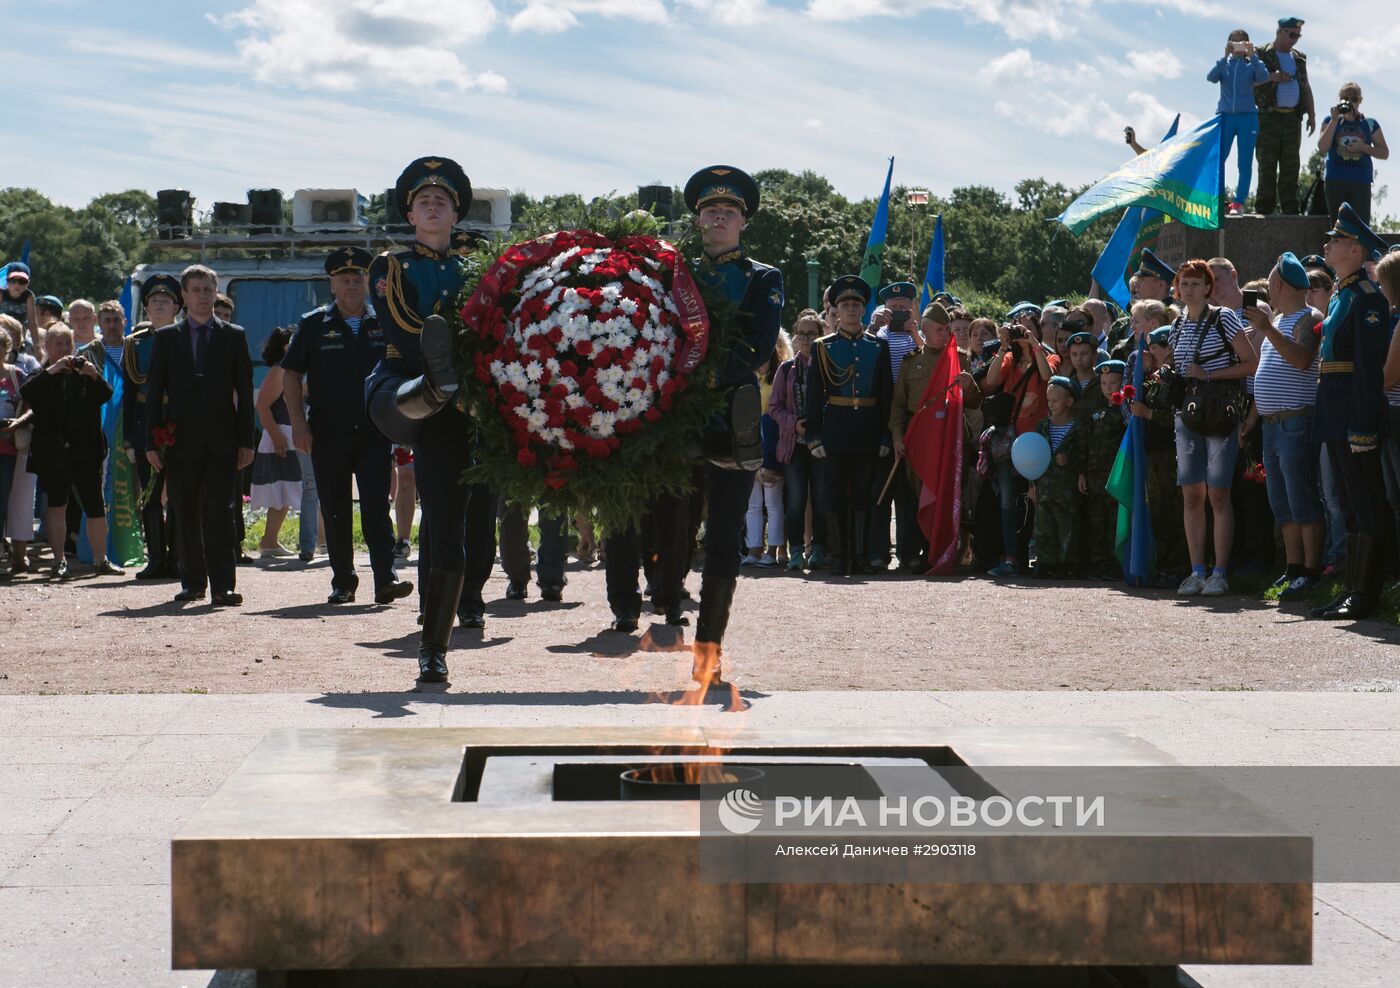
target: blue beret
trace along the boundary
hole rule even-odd
[[[1072,396],[1077,395],[1077,389],[1074,383],[1068,377],[1061,375],[1055,375],[1050,378],[1046,387],[1060,387],[1067,391]]]
[[[913,300],[918,296],[918,287],[911,282],[898,282],[889,284],[881,288],[878,294],[879,301],[884,302],[893,298],[897,298]]]
[[[1378,260],[1387,248],[1385,242],[1373,232],[1349,204],[1344,202],[1339,209],[1335,225],[1326,235],[1329,239],[1336,238],[1343,238],[1355,240],[1368,250],[1372,260]]]
[[[838,278],[833,282],[828,291],[829,302],[834,306],[845,298],[852,297],[858,298],[863,304],[868,305],[872,296],[871,288],[859,275],[846,275]]]
[[[1291,250],[1280,256],[1278,263],[1280,276],[1285,283],[1300,290],[1307,290],[1310,285],[1307,269]]]
[[[1170,341],[1171,327],[1167,326],[1163,326],[1151,331],[1148,335],[1148,340],[1150,344],[1165,346],[1169,345]]]
[[[1126,372],[1126,363],[1121,360],[1111,359],[1102,361],[1095,365],[1094,369],[1096,373],[1117,373],[1122,374]]]
[[[61,314],[64,307],[63,302],[57,297],[53,295],[46,295],[35,298],[36,307],[47,308]]]
[[[1306,23],[1302,19],[1294,16],[1280,18],[1277,25],[1281,28],[1293,29],[1300,28]]]
[[[1072,334],[1066,341],[1066,347],[1078,344],[1089,344],[1097,349],[1098,343],[1097,336],[1086,331],[1080,331]]]
[[[1063,299],[1055,299],[1057,300],[1050,301],[1046,303],[1045,308],[1058,307],[1067,309],[1070,308],[1069,300]]]

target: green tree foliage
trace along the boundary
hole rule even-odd
[[[33,271],[33,286],[38,294],[53,294],[67,302],[83,296],[95,302],[117,297],[127,276],[136,265],[149,259],[146,230],[155,222],[156,204],[154,197],[138,189],[101,195],[79,210],[55,204],[35,189],[9,188],[0,190],[0,263],[18,258],[26,240],[31,244],[30,265]]]

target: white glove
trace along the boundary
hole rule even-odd
[[[889,456],[891,452],[891,447],[887,445],[883,444],[879,448],[879,452],[878,454],[880,458],[885,458]]]
[[[810,454],[813,458],[822,459],[826,458],[827,454],[822,445],[818,444],[811,447],[810,450]]]
[[[137,461],[137,456],[134,447],[126,447],[125,450],[127,458],[131,464],[135,464]]]

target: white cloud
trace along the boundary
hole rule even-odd
[[[976,21],[1000,28],[1010,39],[1019,40],[1043,37],[1059,40],[1070,36],[1081,15],[1093,6],[1095,0],[808,0],[806,9],[813,18],[825,21],[849,21],[875,16],[908,17],[928,11],[946,11],[962,13]]]
[[[320,0],[253,0],[252,4],[214,21],[241,36],[235,44],[242,60],[259,82],[347,92],[386,82],[431,88],[436,87],[503,92],[506,80],[495,72],[471,73],[454,48],[489,34],[499,19],[491,0],[463,0],[451,5],[426,5],[404,0],[342,0],[336,4]]]
[[[678,4],[705,14],[707,18],[726,26],[748,26],[770,19],[772,12],[765,0],[677,0]]]
[[[510,18],[509,25],[512,32],[527,32],[557,33],[579,26],[581,16],[592,15],[661,25],[669,21],[670,13],[662,0],[526,0],[523,9]]]
[[[1135,77],[1145,79],[1177,79],[1183,74],[1183,67],[1179,58],[1171,51],[1164,49],[1158,50],[1130,50],[1123,56],[1126,68]]]

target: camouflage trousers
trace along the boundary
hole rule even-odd
[[[1149,471],[1147,496],[1156,549],[1158,570],[1172,575],[1184,575],[1190,565],[1185,550],[1182,494],[1176,483],[1177,470],[1174,450],[1162,450],[1149,453]]]
[[[1103,477],[1097,481],[1091,477],[1088,483],[1089,491],[1083,501],[1081,535],[1083,546],[1082,554],[1090,569],[1097,570],[1116,567],[1115,546],[1119,503],[1103,487]]]
[[[1299,192],[1300,154],[1302,131],[1302,111],[1278,112],[1266,110],[1260,112],[1259,132],[1256,147],[1256,158],[1259,172],[1256,211],[1263,215],[1271,215],[1277,208],[1284,215],[1295,215],[1299,213]]]
[[[1078,520],[1081,498],[1077,493],[1072,495],[1067,492],[1041,498],[1035,505],[1034,530],[1037,558],[1036,565],[1041,568],[1059,568],[1074,562],[1073,553],[1078,534]]]

